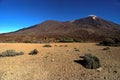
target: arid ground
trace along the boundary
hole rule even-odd
[[[15,43],[0,43],[0,52],[11,49],[18,51],[23,51],[24,53],[24,55],[17,56],[13,57],[0,57],[0,80],[120,80],[120,47],[110,47],[110,49],[108,50],[102,50],[107,46],[97,46],[96,43],[53,43],[49,44],[53,47],[44,47],[42,46],[46,44],[33,44]],[[98,71],[99,70],[91,69],[87,69],[82,65],[76,62],[83,59],[80,58],[80,56],[81,56],[88,53],[90,53],[96,56],[100,59],[102,67],[101,66],[102,69]],[[36,55],[29,55],[28,53],[34,49],[36,49],[40,52]]]

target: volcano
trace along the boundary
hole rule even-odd
[[[120,38],[120,25],[110,21],[104,19],[93,15],[90,15],[90,16],[80,19],[74,20],[63,22],[52,20],[48,20],[42,23],[26,28],[21,29],[17,31],[8,33],[0,34],[0,42],[42,42],[47,41],[52,42],[56,42],[62,39],[66,39],[79,40],[91,42],[97,42],[103,40],[105,38],[113,37],[117,37]]]

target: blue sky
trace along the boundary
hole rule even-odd
[[[89,15],[96,15],[103,18],[117,23],[120,24],[120,0],[0,0],[0,33],[8,32],[13,31],[26,27],[40,23],[46,20],[52,20],[65,21],[77,19],[85,17]]]

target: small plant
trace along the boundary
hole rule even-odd
[[[68,45],[64,45],[64,47],[68,47]]]
[[[74,47],[74,51],[81,51],[79,49],[75,48]]]
[[[53,47],[49,44],[47,44],[42,47]]]
[[[76,42],[82,42],[80,43],[85,42],[83,40],[79,39],[73,39],[75,43]]]
[[[105,48],[102,49],[104,50],[109,50],[111,48],[107,47]]]
[[[58,46],[61,47],[63,47],[63,45]]]
[[[103,41],[99,43],[102,45],[107,46],[111,46],[116,43],[115,42],[114,40],[110,38],[107,38]]]
[[[55,45],[56,47],[58,46],[56,45]]]
[[[79,49],[75,49],[75,51],[81,51]]]
[[[85,54],[85,56],[81,58],[85,59],[84,60],[84,66],[89,69],[96,69],[102,66],[100,64],[99,58],[90,54]]]
[[[66,42],[70,42],[68,43],[73,42],[75,41],[71,38],[62,38],[62,40],[61,38],[59,42],[64,42],[62,43]]]
[[[9,57],[12,56],[10,57],[14,56],[23,55],[25,53],[21,52],[17,52],[14,50],[7,50],[3,52],[0,54],[1,57]]]
[[[31,43],[31,41],[27,40],[25,40],[24,43]]]
[[[118,38],[106,38],[105,40],[99,43],[99,45],[108,46],[113,46],[117,47],[120,46],[120,39]]]
[[[37,49],[35,49],[28,54],[30,55],[35,55],[39,53]]]

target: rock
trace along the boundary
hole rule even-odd
[[[91,51],[89,48],[88,51]]]
[[[110,73],[111,72],[111,68],[108,68],[108,72]]]
[[[112,72],[116,74],[118,72],[115,70]]]
[[[106,80],[108,79],[105,75],[104,78]]]
[[[47,59],[48,57],[49,56],[45,56],[44,59]]]
[[[100,68],[96,69],[98,72],[101,72],[102,68],[101,66]]]
[[[50,60],[53,62],[56,60],[52,59]]]

